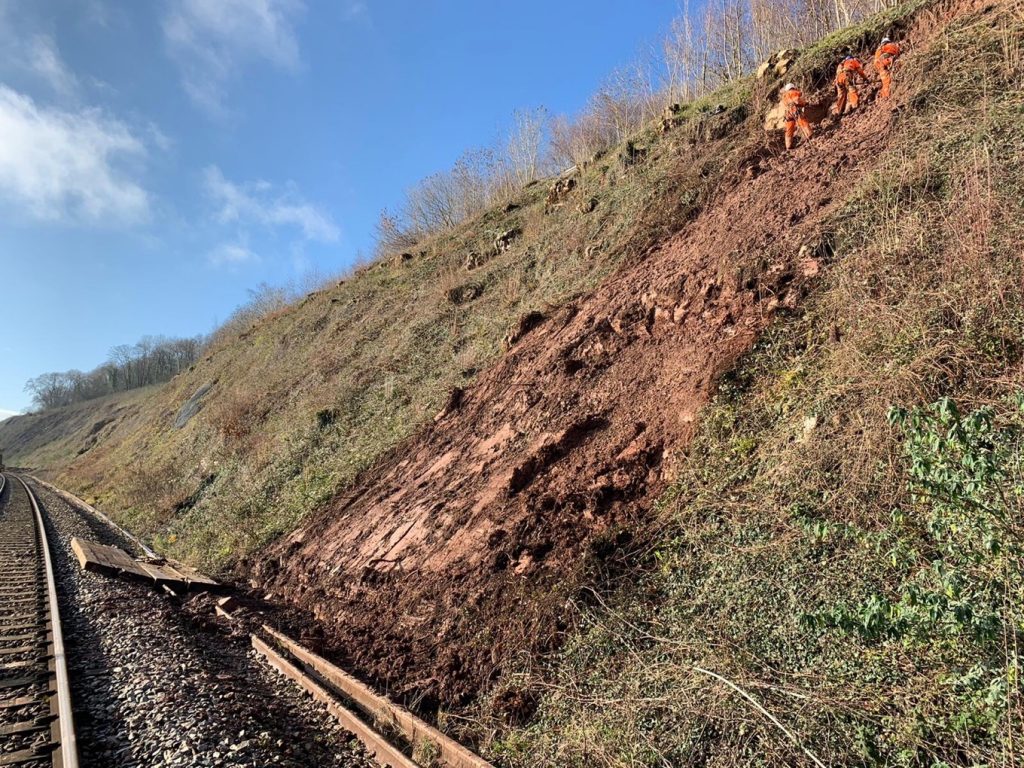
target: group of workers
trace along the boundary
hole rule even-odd
[[[833,115],[840,117],[857,109],[861,100],[857,88],[858,84],[870,82],[864,66],[851,49],[847,49],[845,57],[837,68],[835,78],[836,100],[832,108]],[[785,109],[784,122],[785,148],[790,151],[798,129],[805,140],[811,139],[812,126],[803,113],[808,104],[795,84],[789,83],[782,88],[782,101]],[[886,99],[891,95],[892,69],[901,52],[899,45],[885,36],[875,52],[873,62],[875,72],[881,85],[878,97]]]

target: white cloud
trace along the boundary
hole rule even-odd
[[[71,111],[41,106],[27,96],[0,84],[0,197],[24,210],[32,217],[43,220],[63,220],[103,224],[135,222],[145,219],[149,211],[149,195],[132,176],[131,169],[147,156],[146,146],[125,124],[97,109]]]
[[[246,246],[238,243],[226,243],[219,246],[208,254],[208,261],[215,266],[224,266],[239,265],[245,263],[259,261],[259,257]]]
[[[5,69],[29,74],[46,84],[58,94],[64,96],[72,95],[77,89],[77,79],[64,62],[53,35],[38,31],[38,25],[31,17],[27,17],[6,0],[0,0],[0,59]]]
[[[77,79],[68,69],[61,57],[54,38],[49,35],[39,34],[32,37],[25,46],[23,53],[23,59],[32,71],[43,80],[56,92],[63,95],[69,95],[77,91]]]
[[[0,421],[13,416],[20,415],[20,411],[15,411],[4,409],[0,409]]]
[[[243,225],[253,223],[268,227],[289,226],[299,229],[305,239],[326,242],[336,242],[340,236],[339,229],[328,214],[303,199],[291,184],[283,192],[275,190],[272,185],[265,181],[239,184],[227,180],[217,166],[211,166],[205,170],[204,181],[207,194],[217,207],[216,218],[223,224],[235,223]]]
[[[163,20],[163,31],[170,53],[180,68],[184,88],[194,102],[216,116],[224,113],[223,100],[226,86],[241,66],[250,61],[266,61],[282,69],[293,71],[299,66],[299,48],[293,26],[294,21],[305,10],[303,0],[173,0],[171,8]]]
[[[343,15],[347,20],[365,19],[369,19],[369,8],[366,0],[345,0],[343,7]]]

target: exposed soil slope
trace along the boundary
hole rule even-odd
[[[43,469],[55,480],[100,507],[167,554],[222,574],[352,485],[357,474],[370,467],[434,416],[452,388],[467,385],[502,355],[502,339],[518,316],[563,303],[598,286],[624,259],[677,232],[707,200],[724,170],[719,156],[682,160],[677,144],[730,127],[747,113],[749,81],[742,81],[706,100],[687,104],[673,116],[674,130],[664,134],[654,122],[572,178],[561,194],[549,196],[552,179],[534,183],[456,227],[431,234],[407,252],[388,255],[281,308],[261,302],[223,327],[195,365],[158,389],[131,399],[138,407],[113,413],[98,401],[0,423],[0,447],[13,462]]]
[[[614,548],[617,532],[643,524],[685,449],[699,411],[714,393],[718,380],[750,346],[780,308],[794,305],[828,253],[827,223],[860,176],[872,169],[898,114],[898,104],[874,104],[784,157],[766,149],[750,124],[751,140],[735,157],[735,170],[713,203],[682,232],[652,252],[627,262],[597,290],[524,331],[507,356],[452,402],[433,425],[397,449],[389,460],[363,476],[357,486],[268,550],[256,570],[259,583],[313,612],[330,630],[328,645],[358,670],[399,690],[452,703],[485,687],[519,651],[541,649],[556,637],[565,597],[589,560]],[[722,151],[718,142],[691,147],[693,154]]]

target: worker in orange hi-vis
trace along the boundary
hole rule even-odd
[[[891,90],[892,76],[892,69],[895,62],[902,52],[900,46],[886,37],[884,37],[874,55],[873,65],[881,83],[880,98],[889,98]]]
[[[858,82],[868,82],[863,66],[859,60],[848,50],[845,58],[839,65],[836,72],[835,84],[837,96],[833,111],[835,115],[842,115],[851,112],[859,106],[859,96],[856,86]]]
[[[804,110],[807,105],[800,90],[792,83],[787,83],[782,90],[782,100],[784,111],[785,150],[791,150],[797,129],[799,129],[805,141],[811,139],[812,131],[809,121],[804,117]]]

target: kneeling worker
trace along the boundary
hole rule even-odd
[[[896,60],[901,54],[901,49],[899,45],[892,42],[889,37],[884,37],[874,55],[873,64],[881,83],[880,98],[889,98],[892,80],[892,69]]]
[[[812,134],[812,130],[809,122],[804,115],[804,109],[808,106],[800,90],[792,83],[787,83],[782,90],[782,101],[784,108],[784,121],[785,143],[786,150],[792,149],[793,141],[798,127],[804,140],[809,140]]]
[[[835,115],[839,116],[851,112],[859,106],[859,96],[856,86],[858,82],[868,82],[863,66],[848,48],[846,56],[837,68],[835,83],[837,96],[833,111]]]

